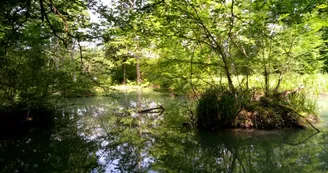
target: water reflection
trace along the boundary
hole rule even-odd
[[[98,165],[97,160],[93,152],[96,148],[96,142],[88,141],[80,137],[77,132],[77,126],[76,119],[71,119],[69,114],[65,114],[60,118],[61,124],[52,129],[35,129],[29,132],[29,134],[23,138],[0,141],[0,172],[6,173],[23,172],[87,172]]]
[[[41,129],[33,131],[23,138],[0,142],[0,172],[127,172],[324,172],[328,171],[328,153],[325,149],[328,145],[328,134],[327,130],[313,136],[314,131],[310,130],[259,131],[248,131],[226,130],[218,132],[197,131],[183,127],[182,123],[187,121],[189,112],[188,103],[182,99],[175,99],[154,93],[138,93],[118,94],[116,98],[105,97],[69,100],[79,105],[68,107],[60,113],[56,119],[56,126],[51,129]],[[166,109],[163,114],[142,112],[160,105]]]

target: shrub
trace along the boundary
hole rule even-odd
[[[201,127],[213,129],[223,127],[233,119],[238,111],[238,106],[237,101],[234,95],[227,90],[226,88],[222,87],[214,89],[209,89],[203,94],[198,103],[196,111],[197,111],[197,123],[199,127]]]

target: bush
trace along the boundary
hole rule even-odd
[[[213,130],[217,128],[228,128],[230,127],[237,128],[278,129],[296,127],[301,128],[305,128],[309,120],[317,123],[318,119],[315,115],[315,101],[308,101],[308,100],[303,91],[290,93],[286,96],[278,95],[280,96],[264,96],[263,92],[262,95],[255,92],[244,90],[237,91],[237,97],[233,94],[226,88],[222,87],[218,89],[210,89],[205,92],[200,99],[197,106],[197,123],[198,127]]]
[[[221,87],[217,89],[210,89],[205,92],[200,99],[197,106],[197,123],[199,127],[209,128],[212,129],[224,127],[232,120],[233,120],[236,115],[238,111],[238,104],[236,99],[234,95],[228,91],[229,90],[223,87]]]

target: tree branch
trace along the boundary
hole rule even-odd
[[[14,26],[14,21],[12,21],[12,32],[9,36],[6,42],[4,51],[4,55],[6,56],[8,47],[9,45],[9,43],[12,37],[16,34],[17,30],[21,28],[26,21],[27,23],[27,21],[29,17],[29,12],[31,4],[31,0],[28,0],[28,1],[22,9],[28,8],[27,9],[25,14],[25,18],[20,24],[19,23],[17,27]],[[15,14],[18,12],[16,11],[14,14]]]

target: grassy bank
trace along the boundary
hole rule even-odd
[[[227,86],[227,80],[225,77],[209,76],[198,76],[194,75],[191,81],[189,77],[174,78],[170,80],[163,80],[163,83],[159,78],[154,85],[160,86],[160,90],[163,91],[167,90],[168,91],[180,95],[199,95],[204,92],[209,88],[216,88],[223,85]],[[289,73],[282,76],[282,80],[278,91],[282,91],[294,89],[303,86],[306,93],[310,97],[328,93],[328,74],[324,74],[320,73],[316,74],[305,74]],[[255,75],[249,76],[248,81],[248,87],[251,89],[256,89],[260,90],[265,88],[265,80],[262,74]],[[246,88],[247,84],[246,76],[239,75],[232,78],[234,86],[237,88]],[[279,79],[279,74],[271,74],[270,76],[269,85],[272,90],[277,86]]]
[[[281,82],[280,87],[280,91],[291,90],[289,89],[294,89],[300,86],[304,86],[304,90],[305,90],[307,95],[312,96],[328,93],[328,74],[306,74],[300,75],[302,74],[289,73],[291,74],[286,74],[281,78],[283,79]],[[251,76],[249,79],[249,87],[252,88],[264,88],[264,77],[262,76]],[[280,75],[276,74],[271,76],[270,81],[270,88],[274,88],[276,87],[278,82],[279,76]],[[240,78],[234,80],[237,85],[237,81],[241,81],[241,77],[237,77]]]
[[[120,91],[125,92],[136,91],[140,89],[145,90],[153,91],[166,92],[173,95],[187,95],[189,96],[200,95],[206,91],[210,87],[215,88],[218,86],[227,85],[227,80],[224,76],[223,78],[213,76],[211,77],[205,76],[207,77],[193,77],[191,83],[190,78],[181,78],[178,80],[168,80],[171,82],[167,84],[167,80],[161,84],[161,82],[151,83],[147,82],[146,84],[136,85],[133,83],[125,85],[114,85],[104,84],[100,86],[96,86],[92,89],[85,92],[82,92],[78,95],[82,96],[101,96],[106,95],[110,92],[115,91]],[[290,73],[282,76],[282,80],[278,91],[284,91],[294,89],[304,85],[304,90],[307,96],[312,97],[319,95],[328,93],[328,74],[302,74]],[[260,90],[265,88],[264,84],[265,80],[263,75],[255,75],[249,76],[248,81],[248,87],[251,89],[255,89]],[[240,75],[232,77],[234,85],[238,88],[246,88],[246,81],[247,81],[245,76]],[[279,74],[272,74],[269,81],[271,89],[274,89],[277,85],[279,78]]]

